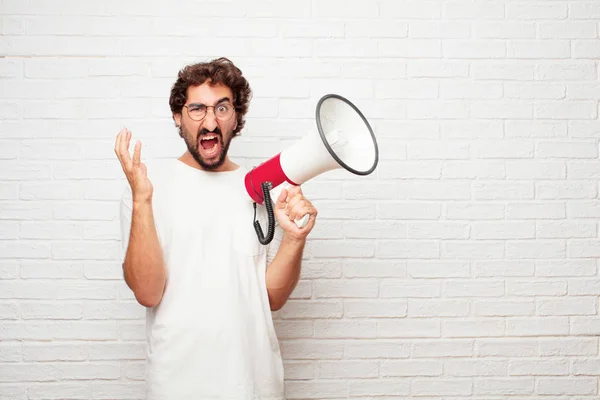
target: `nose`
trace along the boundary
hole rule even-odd
[[[217,126],[218,126],[216,116],[215,118],[214,111],[210,107],[207,111],[207,112],[203,121],[203,127],[209,131],[211,132],[214,131]]]

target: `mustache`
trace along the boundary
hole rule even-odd
[[[219,136],[222,140],[222,133],[219,127],[217,126],[214,130],[210,131],[208,129],[204,128],[200,129],[199,133],[198,131],[197,139],[198,139],[202,136],[209,134],[215,134]]]

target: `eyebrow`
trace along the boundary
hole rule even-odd
[[[231,102],[229,98],[230,97],[223,97],[214,104],[217,105],[225,101],[230,102]],[[191,103],[187,105],[190,106],[206,106],[205,104],[201,103]]]

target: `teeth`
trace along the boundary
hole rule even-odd
[[[205,140],[216,139],[217,137],[213,135],[214,136],[206,136],[201,138],[201,141]]]

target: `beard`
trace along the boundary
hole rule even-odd
[[[203,128],[198,132],[195,135],[180,126],[179,131],[180,136],[184,139],[189,152],[197,163],[205,170],[215,170],[222,166],[224,162],[233,136],[230,134],[226,140],[225,140],[221,130],[218,126],[212,131]],[[207,134],[213,134],[218,136],[220,151],[217,155],[208,160],[202,157],[199,150],[200,142],[200,138]]]

